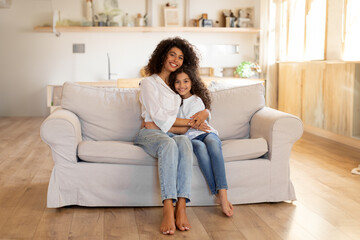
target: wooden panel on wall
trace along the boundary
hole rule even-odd
[[[305,67],[304,76],[302,84],[302,91],[303,95],[302,100],[302,119],[304,124],[320,128],[323,128],[324,118],[324,113],[323,84],[326,65],[326,62],[311,62],[309,63],[305,63]]]
[[[355,63],[333,63],[335,64],[328,63],[326,68],[326,72],[324,82],[324,129],[335,133],[347,136],[352,136],[353,107],[354,86],[355,70]]]
[[[353,136],[359,138],[360,138],[360,64],[356,64],[355,67],[355,74],[354,93],[354,103],[353,129]]]
[[[279,86],[278,109],[285,112],[290,113],[299,117],[302,118],[301,114],[302,104],[301,96],[302,94],[302,87],[303,67],[304,63],[279,63]]]

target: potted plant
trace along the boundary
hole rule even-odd
[[[248,61],[244,61],[239,64],[234,72],[234,75],[243,78],[250,78],[254,76],[259,74],[261,71],[261,70],[260,66],[256,63],[255,63]]]

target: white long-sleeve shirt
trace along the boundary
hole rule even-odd
[[[183,118],[188,119],[196,113],[205,109],[205,106],[201,98],[195,95],[193,95],[188,98],[184,99],[183,100],[182,104],[180,107],[177,117],[179,118]],[[191,139],[192,139],[206,132],[198,130],[191,128],[184,134],[187,136]],[[216,130],[209,125],[207,121],[205,121],[209,126],[210,127],[210,131],[208,132],[213,132],[218,135],[218,134],[217,130]]]
[[[140,85],[140,95],[139,99],[142,105],[142,113],[141,115],[145,122],[154,122],[163,132],[167,133],[174,123],[176,119],[179,109],[181,102],[181,97],[172,90],[157,74],[154,74],[141,80]]]

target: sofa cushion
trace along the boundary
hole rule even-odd
[[[89,86],[87,86],[66,82],[63,87],[63,92],[61,104],[62,107],[71,111],[79,117],[81,123],[82,135],[84,140],[111,141],[126,141],[131,142],[140,129],[141,121],[140,103],[138,97],[139,89],[130,89],[104,88]]]
[[[142,165],[157,165],[157,160],[149,155],[140,147],[133,144],[134,143],[119,141],[82,141],[78,146],[78,156],[81,160],[89,162],[115,163],[127,164]]]
[[[253,159],[258,158],[262,156],[266,153],[268,152],[268,148],[267,141],[263,138],[257,138],[255,139],[238,139],[226,140],[222,141],[222,144],[223,154],[225,162],[235,161],[240,160]]]
[[[116,141],[82,141],[78,147],[78,156],[81,160],[89,162],[115,163],[122,164],[147,165],[157,165],[157,160],[149,155],[140,147],[128,142]],[[223,153],[225,162],[254,159],[263,156],[267,151],[267,141],[263,138],[259,138],[257,139],[247,139],[229,140],[223,141]],[[195,156],[194,165],[198,165],[198,163]]]
[[[240,139],[249,137],[250,127],[249,122],[253,115],[259,110],[265,106],[264,91],[264,87],[261,81],[245,80],[220,80],[211,83],[208,87],[211,93],[212,99],[210,125],[214,127],[219,133],[220,140],[231,139]]]
[[[66,82],[63,87],[63,94],[61,104],[62,107],[75,113],[79,118],[81,123],[82,135],[84,140],[104,141],[126,141],[131,142],[140,129],[141,123],[141,107],[138,98],[139,88],[134,88],[130,89],[106,88],[87,86]],[[251,118],[255,112],[264,107],[265,103],[264,96],[264,87],[260,81],[242,80],[221,80],[210,83],[209,87],[212,97],[212,107],[210,124],[218,131],[221,140],[248,138],[250,129],[249,124]]]

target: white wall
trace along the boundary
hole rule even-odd
[[[212,49],[213,44],[238,44],[240,48],[240,54],[213,52],[203,53],[201,66],[230,67],[238,65],[242,60],[252,60],[254,56],[253,51],[256,35],[250,34],[181,33],[183,32],[161,33],[63,33],[58,37],[50,33],[39,33],[33,31],[33,27],[51,22],[53,9],[60,9],[63,17],[81,20],[83,13],[83,0],[14,0],[10,9],[0,9],[0,116],[45,116],[49,113],[46,104],[46,85],[51,84],[61,84],[67,81],[99,81],[107,79],[107,52],[109,52],[112,62],[112,72],[117,73],[119,78],[128,78],[139,77],[139,69],[146,64],[149,56],[160,40],[173,36],[180,36],[203,49]],[[145,0],[132,0],[130,5],[127,1],[119,0],[120,8],[134,17],[138,12],[144,14],[146,9]],[[232,3],[231,7],[237,5],[241,7],[256,6],[255,15],[259,16],[259,1],[241,0],[225,0]],[[216,0],[196,0],[203,3],[203,7],[197,12],[216,12],[219,7]],[[72,43],[85,43],[85,54],[72,54]],[[191,14],[196,15],[197,11],[192,9]],[[178,0],[178,4],[183,4],[182,0]],[[163,0],[153,0],[155,5],[157,1]],[[257,25],[259,20],[255,20]]]

